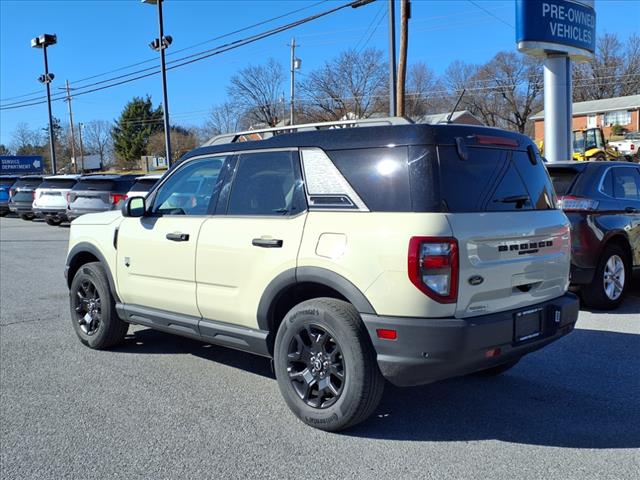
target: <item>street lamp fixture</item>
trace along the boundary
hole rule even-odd
[[[36,37],[31,40],[31,48],[38,48],[43,50],[45,71],[44,74],[39,76],[38,80],[46,86],[49,122],[49,131],[50,151],[52,168],[52,172],[55,176],[57,170],[56,166],[55,143],[55,137],[53,129],[53,119],[51,105],[51,101],[50,84],[56,76],[48,71],[48,66],[47,47],[57,44],[57,36],[54,34],[43,34],[37,37]]]
[[[157,5],[158,13],[159,34],[158,38],[154,39],[149,45],[152,49],[160,53],[161,70],[163,97],[163,107],[164,121],[165,141],[166,157],[169,167],[172,164],[169,115],[168,97],[167,93],[166,72],[165,51],[173,41],[172,36],[164,36],[163,17],[162,4],[164,0],[142,0],[142,3]]]

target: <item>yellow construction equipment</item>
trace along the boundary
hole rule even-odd
[[[577,161],[592,161],[621,160],[622,154],[618,151],[616,147],[611,146],[604,140],[604,136],[601,128],[597,127],[573,131],[572,146],[572,160]],[[544,141],[540,139],[537,143],[541,156],[544,156]]]

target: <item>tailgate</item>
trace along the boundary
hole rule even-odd
[[[470,213],[460,213],[447,216],[453,232],[459,243],[459,262],[460,266],[458,298],[455,317],[461,318],[525,307],[564,295],[567,289],[570,264],[570,247],[569,222],[561,210],[535,211]]]
[[[85,191],[81,190],[72,190],[69,195],[69,209],[108,210],[111,206],[111,200],[109,192],[99,191],[93,191],[89,190]]]

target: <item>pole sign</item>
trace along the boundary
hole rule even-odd
[[[43,174],[43,161],[42,156],[0,156],[0,174]]]
[[[596,34],[596,17],[593,0],[516,0],[516,38],[518,50],[524,53],[537,56],[545,56],[550,53],[567,53],[572,59],[585,61],[592,58],[595,50]]]

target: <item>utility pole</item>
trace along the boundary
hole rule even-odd
[[[78,125],[79,131],[80,153],[81,157],[81,173],[84,173],[84,151],[83,146],[82,133],[83,123],[79,123]]]
[[[295,42],[295,38],[292,37],[290,47],[291,52],[290,71],[290,125],[294,125],[295,119],[295,75],[296,65],[295,50],[296,46]]]
[[[405,97],[406,75],[407,60],[408,38],[408,21],[411,15],[410,10],[411,7],[410,0],[401,0],[401,16],[400,39],[400,46],[398,68],[397,101],[398,116],[405,116]]]
[[[71,138],[71,149],[72,157],[74,160],[74,171],[76,174],[78,170],[77,161],[75,150],[75,138],[74,127],[71,102],[72,98],[70,94],[70,87],[69,82],[70,81],[66,80],[66,91],[67,95],[65,100],[68,104],[69,117]]]
[[[389,33],[389,75],[390,73],[389,82],[389,114],[391,117],[395,117],[397,113],[396,108],[396,62],[395,39],[395,6],[394,4],[395,0],[388,0]]]

